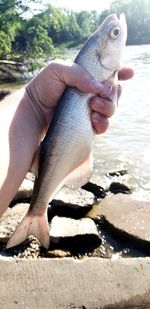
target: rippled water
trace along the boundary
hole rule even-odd
[[[129,81],[121,82],[123,92],[117,109],[115,114],[110,121],[110,126],[107,132],[101,136],[97,136],[94,151],[95,163],[94,174],[101,176],[105,179],[104,175],[108,172],[123,169],[127,169],[129,173],[130,177],[129,181],[131,186],[136,190],[138,195],[150,200],[150,141],[150,45],[142,45],[140,46],[127,46],[124,55],[123,64],[130,66],[135,70],[135,76]],[[12,88],[12,85],[1,85],[1,88]],[[69,52],[68,56],[73,59],[74,55],[74,52]],[[21,85],[13,85],[18,89]]]
[[[119,169],[128,169],[130,176],[130,182],[132,186],[146,198],[150,199],[149,190],[150,192],[150,45],[143,45],[141,46],[127,46],[124,55],[123,64],[130,66],[135,70],[135,76],[129,81],[121,82],[123,92],[119,101],[119,105],[114,116],[112,117],[108,131],[104,134],[97,137],[95,148],[95,169],[96,173],[105,175],[109,171],[113,171]]]

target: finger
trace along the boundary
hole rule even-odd
[[[96,134],[100,134],[105,132],[107,130],[109,123],[108,118],[95,112],[93,112],[91,118],[93,127],[96,133]]]
[[[101,98],[97,96],[96,96],[92,98],[91,103],[90,101],[92,111],[99,113],[108,118],[112,116],[114,114],[115,108],[115,104],[109,100],[104,98]]]
[[[117,96],[118,92],[118,82],[117,85],[112,82],[113,81],[107,80],[106,80],[103,85],[104,85],[103,92],[101,90],[101,93],[99,93],[99,96],[106,98],[112,102],[116,101]]]
[[[93,78],[88,71],[84,69],[76,63],[72,63],[64,61],[58,61],[58,59],[56,63],[54,60],[52,64],[51,62],[51,70],[53,64],[53,69],[57,78],[65,84],[69,86],[71,86],[75,87],[81,91],[86,93],[90,92],[96,94],[94,93],[102,92],[104,87],[103,84],[102,84],[94,79]]]
[[[123,67],[119,70],[118,75],[118,79],[121,80],[127,80],[133,77],[134,76],[134,72],[132,68],[124,67]]]

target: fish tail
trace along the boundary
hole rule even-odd
[[[50,240],[49,231],[49,227],[47,217],[47,212],[46,212],[42,215],[33,215],[32,212],[28,212],[16,229],[10,238],[8,242],[6,247],[7,249],[18,245],[27,239],[30,235],[34,235],[40,242],[43,247],[48,248],[49,246]]]

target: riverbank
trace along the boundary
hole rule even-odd
[[[94,182],[90,183],[77,191],[73,191],[66,188],[59,193],[51,204],[48,209],[48,216],[50,227],[50,233],[51,243],[48,250],[44,250],[40,245],[36,238],[32,237],[26,242],[13,249],[5,250],[5,245],[15,228],[27,212],[32,194],[33,186],[33,175],[29,173],[24,181],[10,207],[0,220],[0,254],[4,256],[9,256],[23,258],[36,258],[65,257],[72,256],[79,258],[86,256],[93,257],[109,258],[130,257],[143,257],[150,256],[150,243],[149,224],[146,220],[150,217],[147,211],[150,211],[150,203],[145,201],[137,201],[134,197],[132,189],[127,186],[123,181],[116,181],[116,177],[122,177],[126,171],[118,171],[111,176],[111,185],[107,188],[102,187],[100,178],[96,178]]]
[[[20,80],[24,80],[26,79],[26,75],[29,69],[28,67],[28,63],[19,62],[6,60],[0,60],[0,82],[16,82]]]
[[[10,95],[11,92],[8,90],[0,90],[0,101],[4,99],[6,97],[4,96]]]

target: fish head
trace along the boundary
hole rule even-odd
[[[127,36],[127,26],[125,16],[124,14],[121,14],[119,18],[118,18],[116,14],[112,14],[107,17],[96,31],[97,39],[97,46],[96,50],[97,56],[102,67],[107,70],[114,71],[119,69],[120,65],[120,60],[122,56],[126,42]]]

